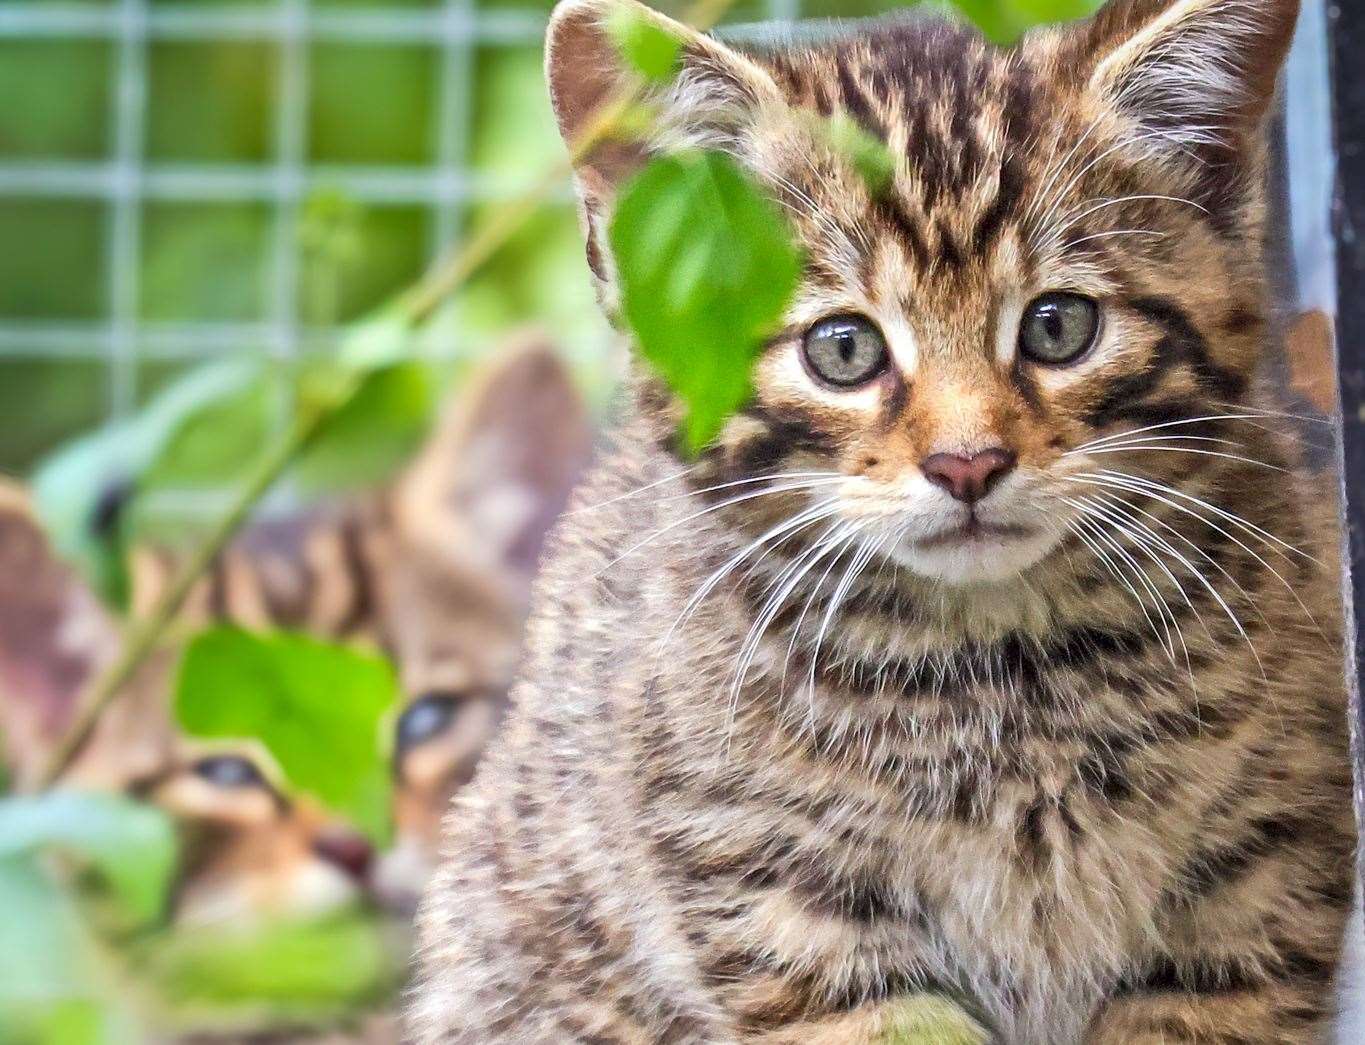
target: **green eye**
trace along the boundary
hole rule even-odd
[[[808,368],[823,382],[843,389],[865,384],[885,371],[889,356],[884,337],[872,322],[862,316],[840,316],[818,321],[805,335],[803,351]]]
[[[1099,306],[1091,299],[1071,293],[1048,293],[1034,300],[1026,309],[1022,319],[1019,338],[1020,351],[1028,358],[1042,364],[1060,365],[1075,361],[1093,346],[1099,330],[1100,320]]]

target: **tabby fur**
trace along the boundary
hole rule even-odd
[[[1005,51],[958,24],[922,17],[861,25],[829,42],[739,51],[635,8],[687,41],[678,81],[655,92],[656,136],[595,149],[577,171],[590,258],[609,315],[621,300],[606,235],[616,186],[655,149],[703,146],[734,155],[788,212],[806,256],[801,287],[755,370],[756,397],[695,465],[674,451],[679,404],[641,367],[614,446],[552,542],[509,724],[449,818],[444,860],[421,913],[421,976],[409,1010],[413,1039],[425,1043],[873,1042],[890,1033],[898,1007],[924,990],[955,997],[997,1043],[1307,1043],[1326,1039],[1355,866],[1334,510],[1259,375],[1274,334],[1263,263],[1265,118],[1297,15],[1297,0],[1114,0],[1089,23],[1039,30]],[[571,139],[626,80],[609,26],[623,0],[567,0],[549,26],[547,72],[561,127]],[[1066,368],[1029,363],[1017,349],[1018,316],[1032,296],[1052,289],[1084,293],[1101,303],[1104,327],[1093,351]],[[888,341],[892,365],[866,388],[823,387],[802,365],[802,334],[822,316],[870,316]],[[1012,472],[970,510],[925,480],[922,462],[994,447],[1017,455]],[[842,112],[887,144],[896,162],[893,184],[878,191],[811,123]],[[1023,529],[1010,538],[940,539],[978,523]]]

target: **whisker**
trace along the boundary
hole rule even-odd
[[[814,479],[744,494],[724,501],[688,515],[661,528],[630,547],[604,566],[597,576],[601,575],[661,536],[681,526],[710,514],[760,497],[807,490],[831,483],[843,482],[851,477],[839,475],[823,479]]]
[[[637,496],[648,491],[675,481],[685,476],[698,468],[700,464],[695,464],[673,474],[594,504],[580,507],[564,513],[565,518],[588,513]]]
[[[1310,621],[1321,630],[1311,612],[1290,583],[1263,557],[1245,543],[1206,517],[1158,492],[1105,478],[1084,476],[1086,477],[1071,477],[1071,481],[1092,485],[1104,486],[1149,497],[1204,524],[1235,544],[1258,562],[1280,582],[1291,595]],[[1153,484],[1172,493],[1180,494],[1171,488]],[[1206,507],[1213,508],[1199,499],[1189,498]]]
[[[732,571],[754,552],[764,547],[768,542],[780,536],[784,541],[806,527],[830,517],[838,511],[838,503],[832,499],[821,502],[772,528],[748,544],[709,576],[693,595],[659,644],[659,654],[666,648],[675,632]]]
[[[1205,500],[1165,484],[1146,478],[1112,470],[1102,469],[1096,475],[1123,480],[1166,493],[1202,507],[1240,529],[1282,549],[1286,552],[1297,555],[1317,565],[1323,565],[1317,559],[1273,534],[1238,515]]]
[[[1164,637],[1164,642],[1149,614],[1148,620],[1169,658],[1174,664],[1175,656],[1174,639],[1168,619],[1172,614],[1164,598],[1147,573],[1125,548],[1107,533],[1106,529],[1092,513],[1087,512],[1077,522],[1089,526],[1096,539],[1107,545],[1130,569],[1140,585],[1152,598]]]
[[[1120,229],[1091,234],[1072,240],[1068,241],[1068,246],[1074,247],[1089,242],[1121,236],[1142,236],[1154,238],[1166,238],[1169,234],[1161,231],[1142,229]]]
[[[1086,456],[1128,452],[1138,450],[1178,453],[1213,457],[1241,462],[1254,466],[1290,475],[1289,469],[1245,456],[1185,447],[1162,446],[1144,442],[1097,448],[1086,451]]]
[[[1260,414],[1245,413],[1243,414],[1225,414],[1205,415],[1154,424],[1105,436],[1075,448],[1075,453],[1116,440],[1130,437],[1153,431],[1223,420],[1248,420],[1258,418]]]

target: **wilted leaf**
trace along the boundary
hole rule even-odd
[[[686,444],[694,453],[714,438],[728,417],[744,404],[751,394],[751,369],[767,338],[775,332],[795,287],[801,263],[784,216],[730,159],[718,153],[690,153],[653,160],[622,192],[611,227],[611,239],[621,278],[623,311],[643,354],[687,406]]]
[[[682,42],[674,35],[639,10],[621,4],[610,14],[607,28],[621,55],[646,79],[657,82],[666,82],[672,79],[678,68]]]
[[[17,797],[0,800],[0,860],[26,856],[40,851],[57,850],[88,864],[106,885],[132,921],[145,922],[162,913],[177,858],[177,847],[173,830],[163,813],[148,806],[111,794],[59,791],[31,797]]]
[[[221,626],[196,636],[185,653],[177,683],[176,708],[178,723],[191,735],[209,738],[256,738],[267,747],[294,788],[312,794],[380,842],[387,840],[390,775],[381,740],[381,721],[397,699],[397,684],[391,666],[383,657],[289,633],[261,635]]]

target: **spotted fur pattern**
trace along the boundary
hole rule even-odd
[[[743,54],[670,25],[687,40],[682,84],[656,97],[661,131],[645,148],[682,143],[725,149],[747,166],[789,213],[807,257],[800,291],[757,368],[755,400],[694,466],[672,452],[678,409],[658,382],[641,374],[615,447],[561,530],[539,589],[526,668],[508,727],[448,823],[443,866],[424,904],[421,974],[409,1017],[417,1042],[872,1042],[888,1032],[895,1007],[924,990],[959,999],[999,1043],[1300,1043],[1324,1040],[1353,874],[1353,832],[1332,498],[1299,466],[1300,452],[1257,374],[1272,333],[1262,262],[1264,117],[1297,11],[1294,0],[1116,0],[1090,23],[1035,33],[1014,50],[996,50],[967,29],[931,18],[874,23],[827,43]],[[548,72],[561,125],[570,136],[620,77],[606,30],[614,0],[569,0],[550,25]],[[802,362],[802,336],[820,317],[854,312],[872,319],[887,340],[891,365],[856,391],[824,387]],[[1029,362],[1018,350],[1018,319],[1031,297],[1055,289],[1099,301],[1103,325],[1095,348],[1065,368]],[[578,174],[590,256],[609,313],[617,299],[604,231],[615,186],[644,150],[617,144],[589,156]],[[1018,465],[970,510],[924,480],[927,456],[1006,447]],[[897,161],[894,183],[878,192],[810,129],[812,119],[842,112],[883,140]],[[970,521],[1004,536],[944,541]]]

